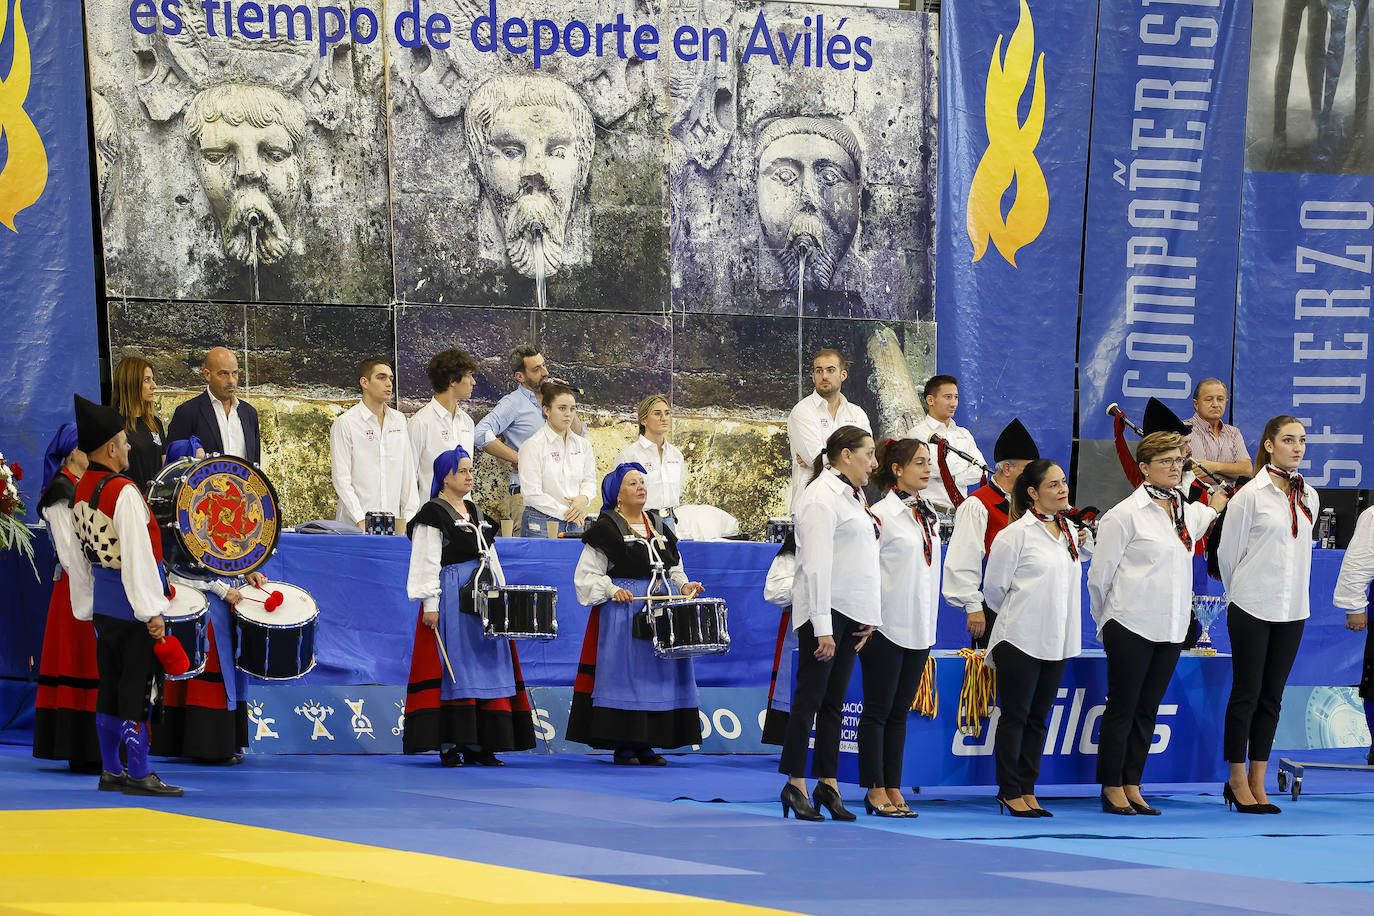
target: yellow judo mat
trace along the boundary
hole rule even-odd
[[[454,914],[637,914],[765,914],[779,911],[606,883],[369,846],[146,809],[0,811],[0,913],[60,914],[67,916],[267,916],[271,914]]]

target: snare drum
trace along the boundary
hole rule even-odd
[[[723,599],[707,598],[680,598],[653,603],[649,610],[654,651],[660,658],[687,658],[704,655],[724,654],[729,651],[730,641],[727,625],[727,609]]]
[[[557,632],[556,608],[557,592],[555,587],[522,585],[504,586],[493,585],[478,588],[475,600],[476,609],[483,622],[484,635],[491,637],[546,640],[555,639]]]
[[[167,635],[174,636],[182,646],[189,660],[189,668],[185,673],[178,675],[166,675],[166,680],[184,680],[196,677],[204,672],[208,658],[208,628],[209,618],[208,601],[203,591],[185,584],[176,584],[170,603],[170,609],[162,615]]]
[[[315,640],[319,609],[309,593],[296,586],[279,582],[268,582],[262,589],[247,587],[241,590],[244,597],[234,609],[235,627],[235,665],[244,672],[264,680],[289,680],[298,678],[309,672],[315,665]],[[268,612],[264,603],[275,590],[283,595],[283,604]]]
[[[768,520],[767,525],[766,542],[782,543],[794,529],[794,523],[791,518],[781,517],[775,517]]]

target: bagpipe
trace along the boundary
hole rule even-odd
[[[1114,419],[1114,439],[1119,460],[1126,475],[1133,487],[1139,487],[1145,479],[1139,470],[1138,465],[1125,442],[1124,429],[1128,427],[1143,438],[1148,434],[1113,402],[1106,409],[1106,413]],[[1185,462],[1188,469],[1192,471],[1200,483],[1204,478],[1211,483],[1212,487],[1202,484],[1203,488],[1220,490],[1229,497],[1233,495],[1238,486],[1229,484],[1205,468],[1190,456],[1186,456]]]

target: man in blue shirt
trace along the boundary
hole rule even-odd
[[[518,536],[523,507],[518,474],[516,467],[519,449],[526,439],[540,428],[546,421],[540,402],[539,391],[544,382],[553,381],[568,384],[562,380],[550,378],[544,357],[538,346],[522,345],[512,350],[509,359],[510,368],[518,384],[517,388],[502,398],[495,406],[475,427],[474,442],[476,448],[512,465],[507,499],[504,506],[504,518],[513,521],[513,533]],[[581,421],[574,419],[573,431],[580,435],[583,431]]]

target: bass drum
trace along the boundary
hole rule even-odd
[[[238,457],[218,455],[200,459],[187,457],[166,466],[149,485],[148,501],[154,517],[188,562],[219,576],[242,576],[264,565],[276,549],[281,529],[278,497],[271,483],[254,464]]]

